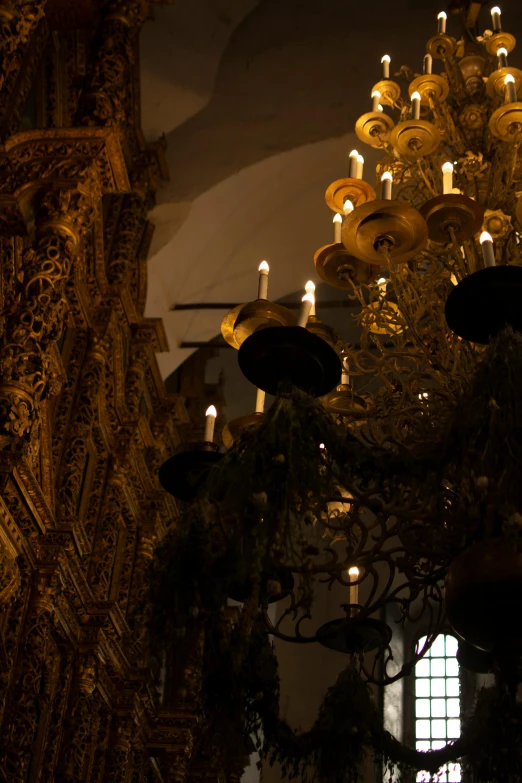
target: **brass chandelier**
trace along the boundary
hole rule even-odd
[[[394,73],[389,56],[382,57],[382,77],[371,87],[368,109],[355,124],[357,138],[383,153],[376,171],[376,188],[363,179],[363,158],[356,149],[350,153],[348,176],[335,181],[326,190],[326,203],[334,213],[334,241],[316,250],[315,271],[324,282],[343,291],[352,304],[360,334],[358,346],[347,344],[315,314],[313,285],[308,286],[299,316],[268,299],[268,264],[261,264],[258,298],[229,312],[222,321],[222,335],[239,353],[240,369],[258,389],[255,413],[228,423],[223,433],[228,452],[222,457],[212,435],[216,412],[209,409],[204,443],[188,445],[163,466],[160,477],[165,488],[186,501],[198,497],[212,476],[233,467],[246,486],[253,475],[258,518],[277,533],[264,562],[261,588],[255,594],[270,633],[292,643],[318,642],[353,656],[373,651],[360,665],[366,681],[386,685],[410,673],[448,622],[460,639],[460,662],[475,671],[495,671],[513,694],[518,683],[522,636],[511,616],[522,609],[522,496],[520,492],[522,417],[519,404],[522,363],[522,71],[509,64],[516,38],[502,29],[500,8],[491,9],[491,30],[477,33],[478,2],[463,8],[463,35],[458,39],[448,34],[446,13],[439,14],[433,36],[428,40],[421,74],[404,65]],[[394,604],[404,622],[422,619],[427,630],[425,641],[398,670],[391,668],[391,630],[381,619],[384,607]],[[313,621],[311,594],[321,584],[344,591],[343,617],[319,627]],[[333,424],[304,431],[312,411],[321,408]],[[309,447],[314,450],[314,471],[325,478],[321,487],[302,484],[311,477]],[[300,416],[291,410],[301,405],[299,394],[321,401]],[[302,456],[289,444],[293,430],[302,427]],[[225,504],[227,514],[240,516],[238,504],[250,502],[237,488],[236,507]],[[278,481],[286,482],[284,499],[269,508]],[[284,598],[276,623],[269,618],[268,603]],[[271,409],[264,413],[264,393],[279,395]],[[274,445],[268,462],[259,457],[267,439]],[[290,476],[291,458],[299,464]]]

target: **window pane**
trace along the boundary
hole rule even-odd
[[[416,779],[417,783],[430,783],[431,777],[429,773],[424,771],[419,771],[421,772],[417,772],[417,774]]]
[[[416,750],[421,751],[426,751],[431,749],[431,743],[428,741],[421,740],[423,741],[417,741],[416,744]]]
[[[444,697],[446,694],[446,679],[431,679],[431,697]]]
[[[460,684],[458,678],[450,678],[446,680],[447,696],[459,696],[460,690]]]
[[[416,696],[421,697],[430,697],[430,679],[419,679],[416,681],[415,688]]]
[[[431,703],[430,699],[416,699],[416,717],[421,718],[430,717],[430,703]]]
[[[444,658],[440,658],[431,660],[431,677],[444,677],[446,673],[446,665],[445,667],[446,662]]]
[[[458,642],[456,638],[447,634],[446,639],[446,657],[456,657],[458,646]]]
[[[458,662],[456,658],[449,658],[446,662],[446,674],[449,676],[458,676],[459,671]]]
[[[448,729],[447,734],[448,738],[452,739],[460,737],[460,719],[451,719],[447,721],[448,725]]]
[[[433,750],[437,750],[443,747],[447,744],[445,740],[436,740],[438,741],[434,741],[431,743],[431,747]],[[445,769],[445,768],[446,767],[442,768]]]
[[[448,717],[460,717],[460,700],[457,698],[447,699],[447,713]]]
[[[416,720],[416,737],[420,739],[426,738],[430,738],[431,734],[430,733],[430,720]],[[445,721],[441,721],[444,725],[444,732],[445,730]]]
[[[430,664],[429,660],[425,657],[419,661],[416,665],[415,670],[415,677],[428,677],[430,674]]]
[[[437,717],[446,717],[446,699],[431,699],[431,716],[436,718]]]
[[[454,768],[450,768],[449,775],[448,779],[450,783],[460,783],[461,779],[461,776],[460,765],[455,765],[455,767]]]
[[[431,730],[433,738],[446,738],[446,720],[431,720]],[[448,721],[448,724],[454,722],[452,721]],[[425,734],[424,736],[430,736]],[[420,721],[416,722],[419,723]]]
[[[445,657],[445,636],[442,634],[435,639],[430,651],[432,657]]]

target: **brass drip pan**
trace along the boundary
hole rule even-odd
[[[341,289],[353,289],[353,285],[363,285],[368,283],[377,276],[378,266],[373,266],[348,253],[346,249],[342,243],[334,243],[321,248],[315,253],[314,262],[317,273],[324,281],[333,287]]]
[[[337,180],[330,184],[325,193],[325,202],[335,213],[344,214],[344,203],[348,198],[353,204],[355,208],[368,201],[376,200],[376,193],[372,186],[361,179],[356,179],[351,177]]]
[[[349,385],[345,384],[340,384],[331,392],[322,399],[325,407],[338,415],[349,416],[355,419],[361,420],[366,418],[368,413],[368,405],[366,400],[361,396],[355,393]]]
[[[238,350],[245,339],[259,329],[278,326],[294,326],[297,322],[297,315],[287,308],[264,299],[257,299],[255,301],[237,306],[227,313],[221,322],[221,333],[228,344]]]
[[[306,327],[308,331],[316,335],[329,344],[332,348],[337,349],[337,345],[341,349],[343,342],[340,334],[332,327],[321,321],[317,315],[310,315]]]
[[[229,422],[224,428],[222,434],[223,443],[227,449],[231,448],[236,440],[244,433],[254,430],[263,420],[264,414],[259,412],[255,412],[250,414],[236,418]]]
[[[516,68],[511,67],[499,68],[491,74],[488,79],[486,85],[486,91],[489,97],[496,100],[499,97],[503,99],[505,98],[505,78],[508,74],[512,75],[514,79],[515,89],[518,97],[522,83],[522,71]]]
[[[522,102],[517,102],[513,103],[508,103],[501,106],[491,115],[489,122],[489,128],[492,134],[504,141],[512,142],[518,138],[522,140]]]
[[[401,88],[396,82],[387,79],[383,79],[373,86],[371,93],[378,91],[380,94],[380,104],[385,105],[394,106],[401,94]]]
[[[444,194],[431,199],[424,203],[419,211],[426,221],[428,228],[428,235],[432,241],[440,243],[447,243],[452,241],[450,229],[454,231],[455,238],[460,242],[470,239],[479,231],[482,225],[484,216],[484,209],[475,201],[463,195],[455,194]]]
[[[400,123],[395,127],[390,138],[391,145],[404,156],[417,158],[432,154],[438,147],[441,140],[441,135],[439,129],[434,125],[428,121],[411,119]]]
[[[383,147],[388,140],[394,127],[393,120],[387,115],[382,112],[373,112],[365,113],[357,120],[355,128],[356,134],[359,139],[373,147]]]
[[[501,48],[505,48],[509,54],[510,52],[514,50],[516,43],[515,37],[511,34],[503,31],[499,31],[490,37],[485,43],[487,52],[497,57],[498,49]]]
[[[413,207],[405,202],[393,200],[377,200],[361,206],[352,212],[344,221],[342,229],[343,243],[349,253],[370,264],[382,265],[387,263],[386,257],[379,249],[380,245],[387,248],[393,264],[404,263],[417,254],[426,244],[428,237],[428,228],[422,215]]]
[[[436,104],[441,103],[445,100],[449,93],[449,85],[446,79],[436,74],[424,74],[414,79],[408,87],[410,98],[416,90],[421,96],[421,104],[430,106],[430,101]]]
[[[439,33],[428,40],[427,45],[427,52],[432,55],[436,59],[440,59],[442,60],[447,59],[455,53],[457,48],[457,41],[444,33]]]
[[[385,300],[382,305],[379,301],[372,302],[368,305],[361,318],[361,325],[373,334],[386,335],[394,335],[403,332],[403,326],[389,322],[387,322],[385,317],[380,322],[384,321],[383,325],[379,325],[378,320],[378,315],[385,305],[386,309],[393,312],[395,314],[399,314],[399,307],[394,301]]]

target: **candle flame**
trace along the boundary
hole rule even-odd
[[[315,297],[313,293],[309,292],[310,293],[307,293],[303,296],[301,301],[303,302],[307,301],[312,303],[313,306],[315,303]]]
[[[381,181],[384,181],[389,180],[393,182],[393,177],[391,172],[389,171],[384,171],[381,177]]]
[[[391,58],[389,55],[385,54],[381,59],[381,63],[388,62],[388,64],[391,60]]]
[[[448,161],[444,163],[442,167],[442,171],[446,173],[449,172],[453,172],[453,164],[450,162]]]
[[[412,93],[411,98],[412,101],[417,100],[421,101],[421,96],[419,92],[417,91],[416,91]]]
[[[325,449],[325,445],[324,443],[320,443],[319,446],[320,449],[323,450]]]
[[[363,164],[364,164],[364,157],[360,154],[358,154],[357,161],[358,159],[358,163]]]
[[[349,155],[350,158],[357,158],[359,154],[357,150],[355,149],[351,151]]]
[[[515,79],[513,75],[509,73],[505,76],[504,82],[507,86],[508,83],[515,83]]]
[[[501,14],[501,9],[497,6],[496,6],[491,9],[491,15],[495,14]]]
[[[312,295],[315,291],[315,284],[313,283],[314,282],[310,280],[306,283],[305,287],[305,291],[308,293],[312,293]]]
[[[492,236],[487,232],[483,231],[480,236],[480,243],[482,244],[485,242],[493,242]]]
[[[377,282],[379,286],[386,284],[386,278],[382,277],[380,278],[379,278]]]
[[[217,411],[215,406],[213,405],[212,405],[208,407],[206,411],[205,416],[210,416],[216,418],[217,416]]]
[[[373,98],[376,97],[380,98],[381,96],[381,95],[380,91],[376,90],[375,90],[371,93],[371,97]]]
[[[447,19],[447,14],[443,11],[442,11],[438,14],[437,19]]]
[[[346,199],[343,205],[343,207],[345,214],[349,214],[350,213],[354,210],[354,206],[352,201],[350,199]]]
[[[497,56],[503,55],[506,56],[508,55],[508,52],[506,48],[505,47],[501,47],[497,49]]]
[[[259,272],[263,272],[264,271],[269,272],[269,266],[265,259],[259,264],[258,270]]]
[[[357,566],[353,566],[349,568],[348,572],[349,576],[351,576],[358,577],[360,573],[359,569]]]
[[[333,219],[333,222],[336,223],[342,223],[342,215],[341,217],[340,213],[336,213]]]

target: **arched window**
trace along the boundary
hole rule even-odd
[[[440,634],[425,655],[415,666],[415,749],[424,751],[432,749],[438,749],[460,736],[460,718],[461,710],[459,665],[456,657],[458,642],[454,636],[447,634]],[[438,779],[442,783],[457,783],[461,781],[461,770],[459,764],[449,764],[442,770]],[[424,772],[418,772],[416,781],[430,781],[430,775]],[[418,640],[419,648],[423,647],[426,637]]]

